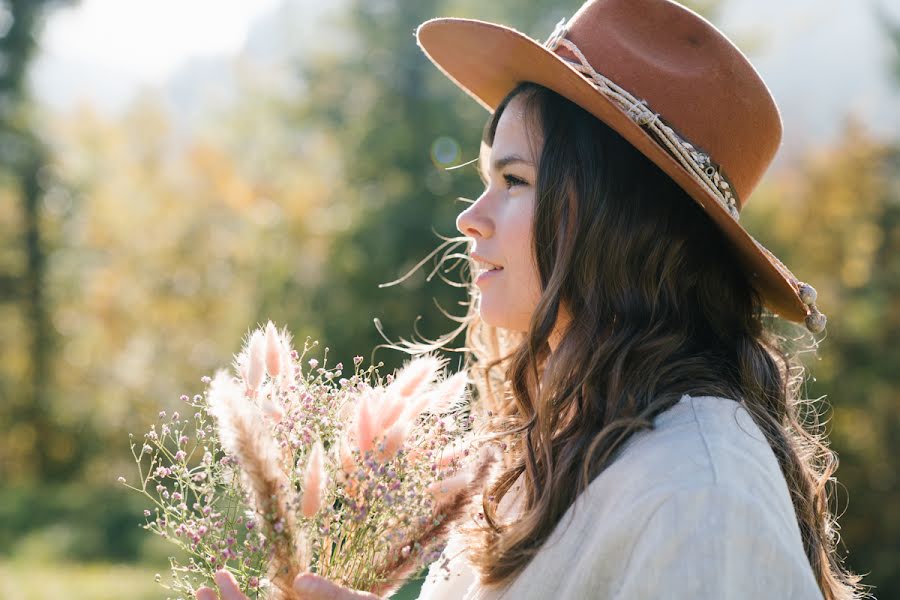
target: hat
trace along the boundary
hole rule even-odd
[[[785,319],[804,323],[813,333],[824,329],[826,318],[815,306],[816,291],[798,278],[739,224],[740,212],[779,148],[783,129],[779,111],[767,86],[745,56],[724,34],[701,16],[672,0],[588,0],[569,21],[562,20],[544,44],[504,25],[469,19],[439,18],[421,23],[416,32],[418,43],[430,60],[463,90],[492,112],[506,95],[521,82],[534,82],[554,91],[601,119],[665,172],[705,210],[729,240],[753,284],[771,310]]]

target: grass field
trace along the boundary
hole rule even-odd
[[[20,561],[0,561],[0,598],[22,600],[165,600],[167,591],[154,581],[155,571],[147,567],[101,563],[39,563]]]
[[[165,600],[168,591],[153,581],[156,571],[146,566],[103,563],[40,563],[21,561],[2,561],[0,565],[0,599],[21,600]],[[421,581],[409,584],[394,596],[393,600],[408,600],[416,598]],[[169,575],[167,571],[162,573],[165,578]]]

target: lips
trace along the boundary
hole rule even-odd
[[[473,253],[471,256],[477,265],[480,272],[497,271],[504,269],[502,266],[494,262],[488,260],[484,258],[479,255]]]
[[[497,268],[495,269],[490,269],[480,270],[477,274],[477,276],[474,283],[480,287],[487,281],[498,277],[503,270],[502,268]]]

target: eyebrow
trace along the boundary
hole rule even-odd
[[[493,161],[493,170],[498,171],[511,164],[519,163],[534,167],[534,163],[516,154],[511,154]],[[476,169],[483,180],[487,180],[486,174],[482,171],[481,161],[479,160],[476,164]]]

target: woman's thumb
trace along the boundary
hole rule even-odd
[[[343,587],[327,579],[311,573],[303,573],[296,578],[293,585],[294,589],[302,600],[381,600],[376,596],[369,593],[356,591]]]

